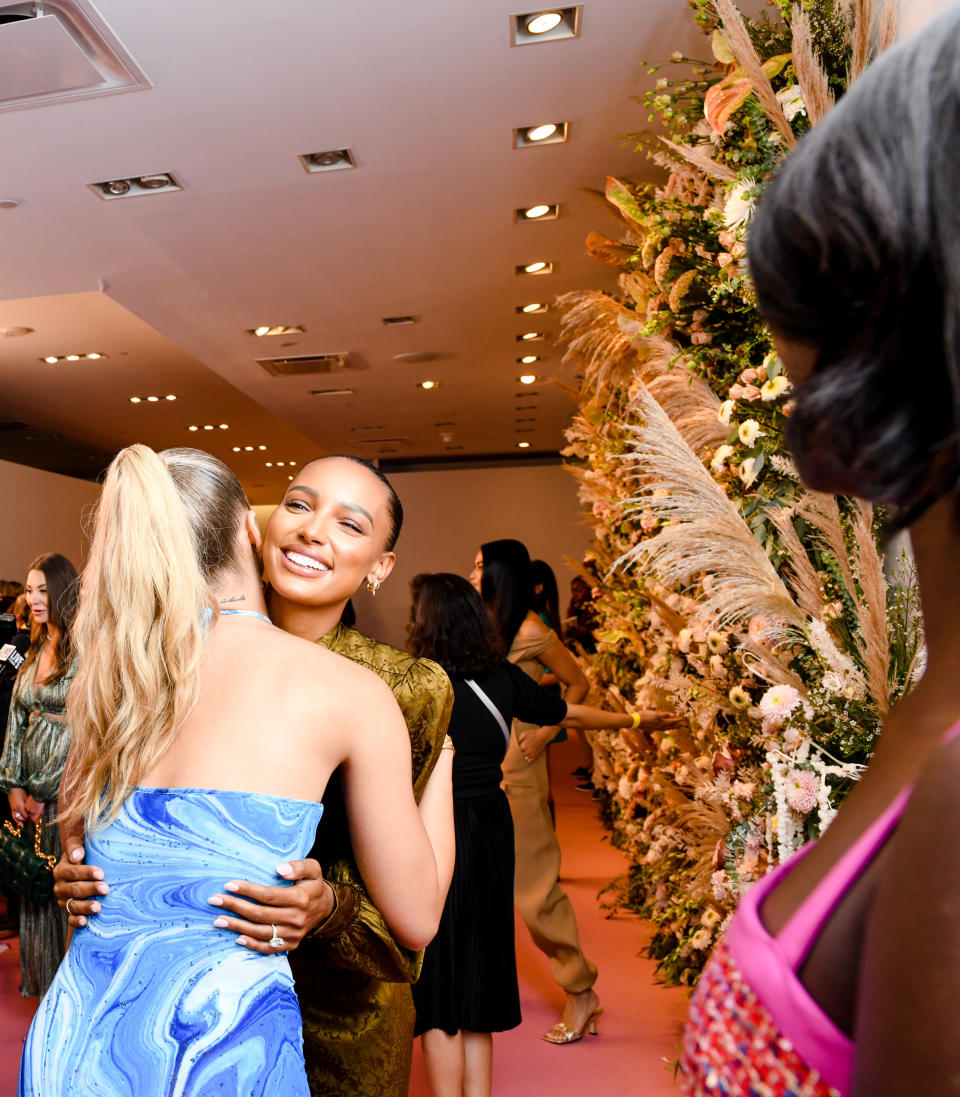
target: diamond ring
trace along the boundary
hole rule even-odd
[[[284,947],[285,943],[284,939],[277,935],[276,925],[271,924],[272,935],[268,942],[268,945],[273,948],[280,949]]]

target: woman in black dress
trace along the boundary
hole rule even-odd
[[[411,583],[413,598],[408,647],[412,655],[436,660],[450,676],[455,698],[449,729],[456,750],[453,769],[454,815],[457,854],[454,874],[437,935],[426,950],[421,977],[413,988],[417,1017],[415,1033],[421,1036],[427,1074],[434,1097],[480,1097],[491,1092],[492,1033],[515,1028],[521,1021],[515,954],[513,908],[514,855],[513,826],[508,802],[499,784],[513,716],[544,727],[564,722],[574,726],[612,729],[638,726],[633,716],[570,704],[544,690],[505,657],[502,642],[479,595],[466,580],[454,574],[418,574]]]

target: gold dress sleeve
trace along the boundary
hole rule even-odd
[[[300,1000],[304,1029],[304,1050],[312,1093],[368,1097],[406,1097],[409,1076],[414,1014],[409,985],[419,976],[423,953],[403,949],[393,938],[380,912],[368,897],[353,855],[339,780],[335,774],[324,795],[324,811],[313,853],[334,890],[337,905],[329,918],[289,956]],[[334,651],[376,672],[390,687],[404,715],[410,735],[415,796],[419,799],[439,755],[453,706],[453,688],[441,667],[339,626],[320,642]]]

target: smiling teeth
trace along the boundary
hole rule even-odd
[[[294,551],[287,551],[286,555],[291,562],[320,571],[328,571],[329,568],[313,558],[301,554]]]

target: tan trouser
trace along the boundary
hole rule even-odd
[[[509,800],[514,827],[516,858],[515,881],[515,904],[536,945],[550,960],[555,980],[568,993],[578,993],[592,986],[597,978],[597,968],[583,955],[573,906],[558,882],[561,862],[561,852],[548,807],[549,784],[545,752],[530,764],[522,758],[514,729],[503,767],[503,787]]]

